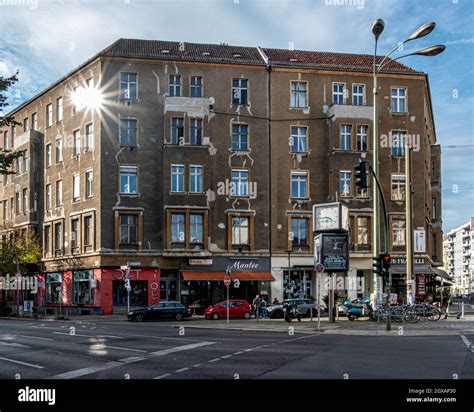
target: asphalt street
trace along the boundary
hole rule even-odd
[[[153,322],[137,323],[120,320],[100,321],[88,320],[56,321],[0,319],[0,379],[219,379],[276,379],[285,378],[340,379],[374,378],[433,379],[474,378],[474,332],[433,336],[351,336],[283,331],[209,329],[188,327],[193,322]]]

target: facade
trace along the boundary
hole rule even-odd
[[[371,190],[359,191],[354,183],[353,170],[359,159],[372,160],[372,56],[184,43],[120,39],[35,97],[14,110],[15,119],[23,123],[22,130],[2,130],[3,147],[30,148],[25,167],[4,181],[0,192],[4,241],[12,241],[26,230],[39,234],[44,250],[40,304],[52,309],[58,305],[82,312],[112,313],[126,303],[125,276],[130,268],[132,305],[150,304],[163,299],[178,299],[188,303],[198,300],[214,303],[225,298],[224,273],[231,270],[233,280],[229,295],[251,300],[257,292],[272,300],[298,296],[310,297],[316,294],[313,251],[312,205],[339,200],[350,208],[351,266],[347,276],[363,281],[359,290],[339,290],[340,297],[367,296],[372,289]],[[381,177],[388,204],[391,254],[402,259],[405,255],[405,207],[404,142],[413,142],[413,179],[414,227],[425,232],[425,246],[417,255],[427,268],[441,264],[440,150],[436,140],[427,76],[393,60],[379,76]],[[404,268],[400,267],[394,290],[402,290]],[[25,194],[23,205],[15,209],[17,193]]]
[[[454,278],[454,283],[453,287],[455,295],[465,294],[468,295],[474,293],[474,260],[471,256],[474,245],[474,217],[469,222],[447,233],[444,243],[446,250],[446,259],[443,266],[450,276]]]

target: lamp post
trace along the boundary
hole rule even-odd
[[[436,25],[433,21],[421,26],[416,30],[405,40],[397,45],[377,63],[377,52],[378,40],[384,29],[386,23],[381,19],[376,19],[372,25],[372,32],[375,39],[375,43],[373,63],[373,136],[372,140],[373,144],[373,176],[372,181],[373,195],[373,254],[376,258],[380,252],[381,245],[380,236],[380,223],[379,194],[376,189],[376,179],[379,174],[379,148],[378,125],[378,89],[377,76],[388,63],[413,55],[428,56],[436,56],[445,50],[445,45],[433,45],[398,57],[394,59],[388,58],[404,44],[410,41],[421,38],[432,32]],[[412,242],[407,242],[407,280],[411,279],[413,270],[413,247]],[[407,222],[406,221],[407,236],[412,236],[412,212],[407,210],[406,216]],[[406,182],[407,186],[406,191],[408,197],[411,193],[411,174],[406,176]],[[375,301],[377,301],[377,297],[378,281],[375,272],[373,280]],[[389,253],[388,240],[388,236],[384,236],[384,243],[385,253]],[[388,302],[390,299],[391,286],[389,281],[388,290]],[[411,209],[412,203],[408,202],[406,206]],[[408,282],[407,284],[407,302],[408,300]],[[410,171],[410,167],[407,167],[406,173]],[[389,328],[389,322],[386,327]]]

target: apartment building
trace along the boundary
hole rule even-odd
[[[372,87],[372,56],[159,41],[120,39],[11,113],[24,124],[21,135],[14,129],[2,130],[5,148],[30,148],[23,171],[4,180],[2,196],[2,230],[6,240],[21,235],[20,230],[35,231],[40,235],[44,250],[42,303],[52,308],[59,304],[80,311],[93,311],[106,314],[126,303],[125,276],[130,275],[132,305],[150,304],[163,299],[215,302],[226,297],[222,280],[227,269],[232,271],[231,295],[249,299],[259,292],[269,299],[315,295],[311,205],[338,200],[348,205],[351,217],[351,266],[348,276],[364,278],[364,290],[339,292],[349,297],[368,294],[371,289],[371,190],[355,190],[353,168],[360,158],[371,161]],[[400,264],[394,266],[394,289],[404,288],[405,204],[404,139],[414,141],[413,194],[416,227],[426,234],[426,247],[418,252],[419,273],[426,272],[441,260],[441,204],[439,182],[440,159],[434,127],[427,75],[394,61],[386,67],[379,79],[381,181],[385,189],[390,219],[390,249]],[[17,194],[22,200],[16,214]]]
[[[452,288],[455,295],[472,295],[474,292],[474,260],[471,255],[474,245],[474,218],[471,218],[469,222],[459,227],[448,232],[443,243],[446,250],[446,259],[444,262],[445,269],[454,280],[454,284]]]

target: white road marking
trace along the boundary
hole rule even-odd
[[[148,351],[136,349],[130,348],[120,347],[105,345],[103,345],[104,348],[108,348],[120,350],[131,351],[137,352],[148,353]]]
[[[16,360],[2,357],[0,357],[0,360],[4,360],[5,361],[14,363],[19,364],[30,367],[40,369],[44,369],[44,367],[39,365],[32,364]]]
[[[0,341],[0,346],[16,347],[21,348],[32,348],[29,346],[13,342],[6,342]]]
[[[150,353],[150,355],[157,356],[161,356],[166,355],[172,353],[184,351],[194,349],[199,347],[211,345],[217,343],[215,342],[203,341],[205,342],[200,342],[192,344],[185,345],[159,351]]]
[[[224,359],[229,358],[233,356],[234,355],[231,354],[227,355],[221,356],[221,359]]]
[[[196,364],[191,367],[196,368],[202,365],[200,364]]]
[[[174,372],[177,373],[178,373],[186,371],[190,369],[189,367],[186,367],[179,369]]]
[[[164,374],[154,378],[152,379],[162,379],[166,377],[171,376],[171,374],[169,373],[165,373],[167,374]]]
[[[216,359],[209,360],[208,363],[211,363],[216,362],[220,360],[220,358],[214,358]]]
[[[468,349],[472,348],[472,343],[466,338],[467,337],[461,334],[460,336],[464,343],[467,347]]]
[[[98,338],[110,338],[123,339],[125,338],[111,335],[100,335],[96,336],[90,335],[85,335],[76,333],[72,334],[65,332],[51,332],[54,334],[60,335],[75,336],[79,337]]]
[[[49,341],[53,341],[53,339],[49,338],[38,337],[34,336],[24,335],[17,335],[20,337],[31,339],[35,339]]]
[[[254,350],[254,348],[248,348],[250,349],[245,349],[244,352],[249,352]]]
[[[243,353],[242,351],[237,351],[239,352],[235,352],[234,355],[239,355]]]

